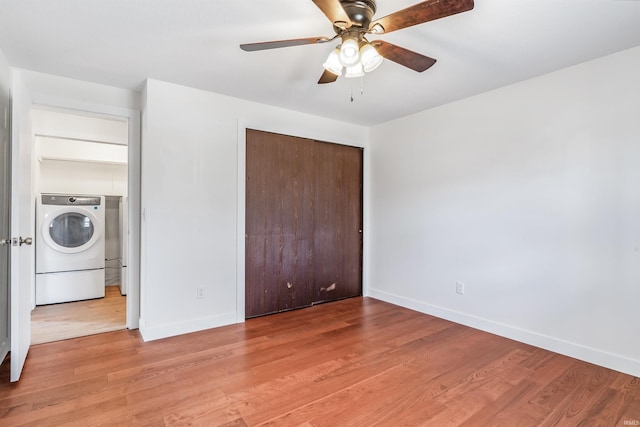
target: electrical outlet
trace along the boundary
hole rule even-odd
[[[464,288],[465,286],[463,282],[456,282],[456,293],[461,294],[461,295],[464,294]]]
[[[204,299],[205,295],[204,292],[204,288],[200,287],[198,288],[197,289],[197,299]]]

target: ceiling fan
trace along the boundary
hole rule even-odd
[[[344,72],[344,77],[359,77],[377,68],[385,58],[419,72],[424,71],[434,65],[437,60],[381,40],[368,41],[366,37],[371,34],[376,35],[387,33],[470,10],[474,8],[474,0],[427,0],[373,21],[373,17],[376,11],[376,0],[312,0],[316,5],[332,22],[335,37],[314,37],[243,44],[239,47],[245,51],[256,51],[302,45],[328,43],[340,37],[341,43],[331,53],[323,65],[325,69],[317,84],[332,83]]]

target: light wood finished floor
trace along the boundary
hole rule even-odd
[[[66,303],[37,306],[31,313],[31,328],[32,344],[38,344],[118,330],[126,328],[126,298],[120,294],[118,286],[107,286],[104,298]]]
[[[245,323],[144,343],[136,331],[121,331],[32,346],[20,383],[7,385],[9,369],[5,363],[0,370],[0,425],[24,425],[219,426],[479,426],[613,426],[636,425],[640,419],[640,379],[369,298],[355,298],[250,320]]]

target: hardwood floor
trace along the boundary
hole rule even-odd
[[[106,286],[104,298],[50,305],[38,306],[32,311],[31,318],[32,344],[37,344],[118,330],[126,328],[126,297],[121,295],[118,286]]]
[[[0,425],[79,425],[166,426],[191,425],[214,426],[459,426],[534,426],[567,425],[613,426],[636,425],[640,422],[640,379],[369,298],[355,298],[250,320],[240,324],[144,343],[136,331],[121,331],[32,346],[20,383],[8,385],[9,367],[4,363],[0,369]]]

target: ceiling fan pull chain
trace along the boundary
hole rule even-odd
[[[364,93],[364,76],[365,75],[361,76],[361,83],[360,92],[362,96]]]
[[[353,83],[351,83],[350,86],[350,102],[354,103],[353,92]]]

